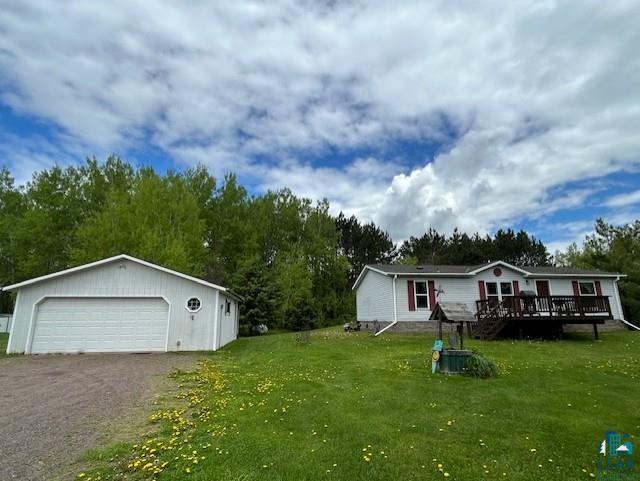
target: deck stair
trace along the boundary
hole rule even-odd
[[[510,299],[504,299],[496,305],[492,307],[487,307],[486,309],[478,311],[477,315],[478,319],[478,323],[474,327],[473,332],[475,338],[485,340],[492,340],[496,338],[509,323],[512,317],[513,303]]]

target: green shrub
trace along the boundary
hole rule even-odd
[[[464,373],[469,376],[483,379],[495,377],[498,375],[498,369],[495,363],[481,354],[474,351],[467,361]]]

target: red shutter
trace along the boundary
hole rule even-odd
[[[430,309],[433,310],[435,306],[436,302],[436,298],[435,287],[434,281],[428,281],[429,306]]]
[[[485,300],[487,299],[485,287],[485,282],[481,280],[479,280],[478,283],[479,290],[479,294],[480,300]]]
[[[598,296],[602,296],[602,290],[600,281],[596,281],[594,282],[595,286],[596,295]]]
[[[520,293],[519,286],[519,281],[515,280],[512,282],[513,288],[513,295],[519,297]],[[517,299],[513,298],[513,305],[516,311],[519,312],[520,310],[520,302],[519,298]]]
[[[416,308],[415,305],[414,280],[408,280],[407,282],[408,294],[408,305],[409,311],[415,311]]]
[[[572,281],[572,284],[574,296],[580,296],[580,292],[578,282],[576,281]]]

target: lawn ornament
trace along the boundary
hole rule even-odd
[[[434,344],[432,352],[432,373],[435,373],[437,371],[440,358],[440,354],[442,350],[443,346],[442,340],[438,339],[434,342]]]

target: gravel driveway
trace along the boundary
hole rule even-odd
[[[99,441],[110,421],[150,398],[159,381],[172,368],[188,368],[195,363],[196,356],[168,354],[110,354],[88,355],[57,355],[8,358],[0,361],[0,480],[44,480],[49,479]]]

